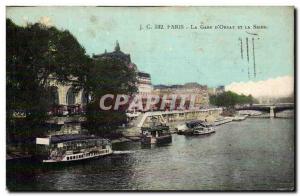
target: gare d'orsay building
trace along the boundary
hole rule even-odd
[[[87,101],[89,98],[83,90],[77,92],[73,89],[71,84],[69,85],[63,85],[58,83],[50,77],[51,95],[50,99],[52,107],[49,113],[52,114],[68,114],[84,112]],[[137,66],[131,62],[130,54],[126,54],[121,51],[118,41],[116,44],[114,51],[109,53],[105,51],[104,53],[97,55],[93,54],[92,58],[96,60],[99,59],[114,58],[123,61],[129,67],[137,71],[138,83],[137,85],[138,89],[138,93],[144,95],[152,92],[153,88],[151,82],[151,78],[150,74],[138,71]]]

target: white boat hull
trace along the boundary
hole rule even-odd
[[[215,133],[215,130],[211,130],[209,131],[195,132],[194,131],[193,135],[205,135]]]
[[[41,162],[46,163],[50,163],[67,162],[72,162],[77,161],[90,159],[102,157],[108,155],[110,155],[114,152],[110,149],[103,149],[102,152],[98,152],[81,153],[66,155],[61,159],[52,159],[44,160]]]
[[[225,117],[224,119],[220,120],[214,122],[214,126],[217,126],[228,123],[233,121],[233,117]]]
[[[235,116],[233,119],[233,121],[242,121],[246,119],[247,118],[246,114],[245,116]]]

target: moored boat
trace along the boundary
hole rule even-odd
[[[182,135],[194,135],[207,134],[215,132],[214,129],[214,125],[209,123],[205,121],[198,120],[194,120],[194,121],[187,122],[181,125],[176,126],[177,134]]]
[[[202,125],[200,124],[204,122],[205,121],[197,120],[193,120],[195,121],[186,122],[183,124],[178,125],[175,129],[176,129],[177,134],[182,135],[190,134],[192,133],[192,129],[196,127],[197,126]]]
[[[231,120],[236,121],[242,121],[246,119],[247,117],[247,115],[238,115],[236,116]]]
[[[217,126],[227,123],[232,122],[233,121],[233,117],[224,117],[222,118],[217,119],[214,121],[214,125]]]
[[[70,162],[78,161],[83,160],[101,157],[103,156],[112,154],[112,148],[110,140],[96,137],[90,135],[72,134],[69,135],[55,135],[44,138],[36,138],[37,150],[39,156],[44,163]]]
[[[141,136],[141,143],[144,144],[148,145],[151,144],[160,144],[171,143],[172,141],[172,136],[169,130],[169,127],[165,125],[155,125],[157,126],[147,127],[142,127],[141,130],[142,131]]]
[[[215,133],[215,129],[210,125],[202,125],[195,127],[193,130],[192,135],[205,135]]]

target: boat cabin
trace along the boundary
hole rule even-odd
[[[141,128],[142,134],[142,143],[145,144],[152,144],[167,143],[172,142],[172,137],[169,130],[169,127],[165,125],[162,124],[160,125],[149,127],[143,127]]]
[[[47,159],[54,161],[59,161],[64,160],[68,161],[73,160],[84,159],[103,154],[107,154],[111,152],[111,145],[110,140],[88,135],[72,134],[74,135],[58,135],[52,136],[45,138],[36,138],[37,150],[38,155],[43,157],[47,157]]]

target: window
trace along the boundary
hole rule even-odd
[[[50,93],[49,97],[49,101],[48,102],[52,105],[58,105],[59,103],[58,88],[54,86],[52,86],[51,88],[50,86],[49,92],[50,90],[49,94]]]
[[[84,91],[83,90],[81,100],[83,101],[81,101],[83,105],[86,105],[88,101],[89,97],[88,99],[88,94]]]
[[[75,99],[76,93],[75,93],[73,88],[71,87],[67,92],[66,101],[68,106],[69,105],[74,105],[75,103]]]

